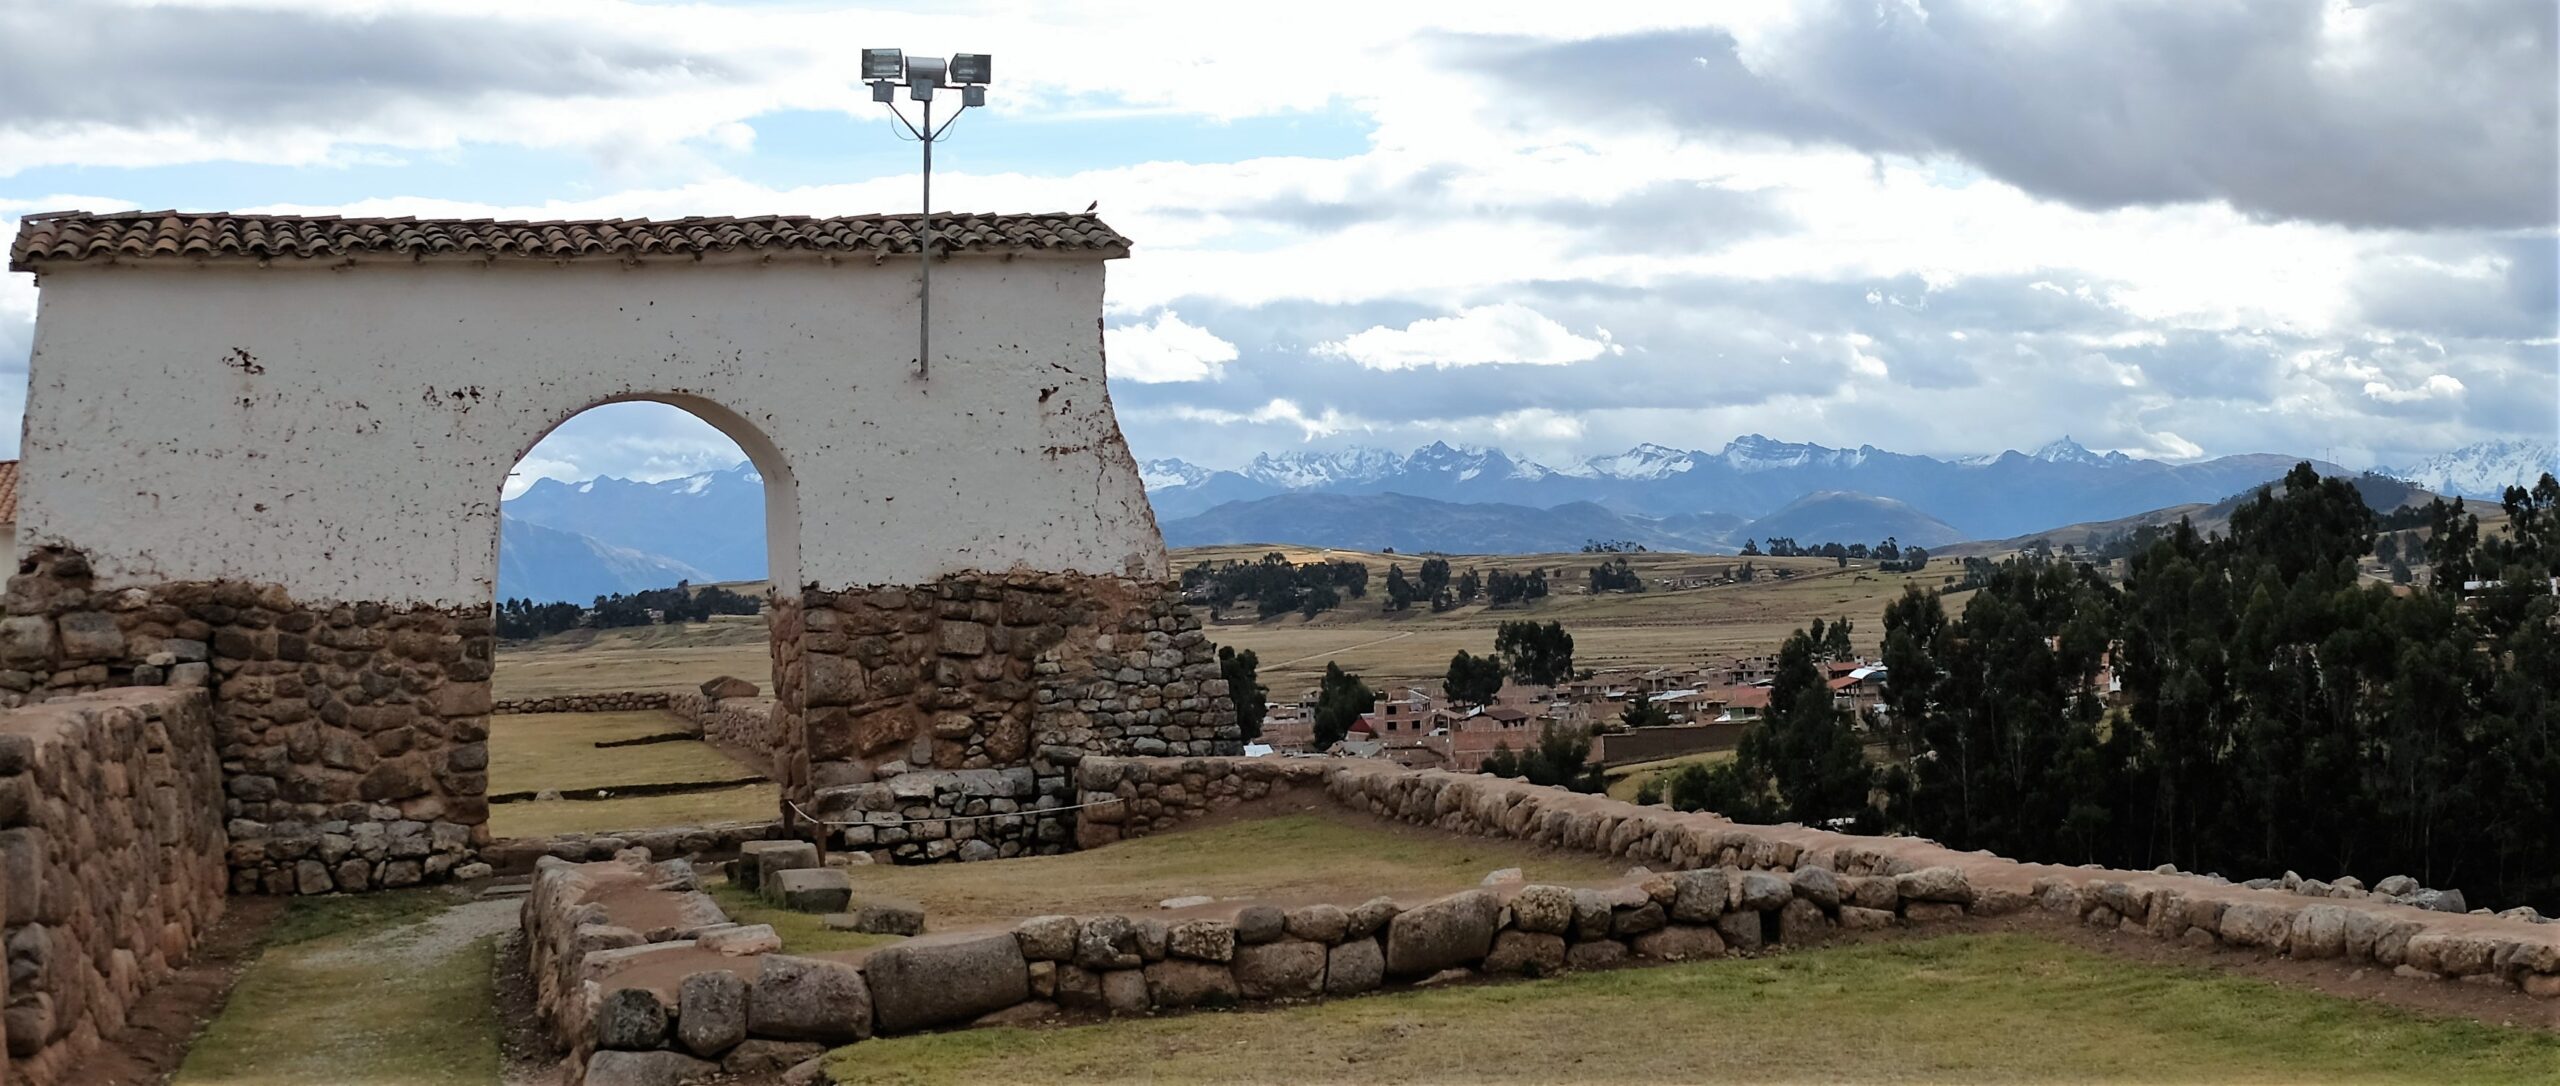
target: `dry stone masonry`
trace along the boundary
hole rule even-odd
[[[198,690],[149,689],[63,697],[39,706],[0,712],[0,944],[6,947],[7,968],[0,995],[0,1080],[30,1086],[61,1082],[67,1068],[122,1030],[130,1007],[181,961],[222,911],[225,886],[221,778],[206,697]]]
[[[302,894],[393,888],[441,880],[485,839],[487,746],[493,620],[486,614],[362,604],[300,604],[278,586],[186,582],[108,591],[94,589],[88,561],[77,551],[43,547],[26,557],[7,588],[4,643],[11,685],[28,698],[116,686],[206,687],[212,692],[211,713],[222,771],[232,890],[239,893]]]
[[[672,709],[680,696],[663,691],[609,691],[499,700],[492,703],[491,712],[497,714],[538,714],[561,713],[625,712]]]
[[[1236,754],[1242,739],[1212,645],[1171,585],[1125,578],[1052,574],[956,575],[927,586],[803,592],[774,611],[783,793],[808,816],[826,824],[845,847],[894,849],[898,860],[970,859],[1059,850],[1071,839],[1070,823],[1034,817],[959,821],[960,816],[1006,816],[1064,805],[1071,765],[1088,754]],[[890,825],[918,819],[948,819],[948,825]]]
[[[1316,786],[1345,806],[1395,821],[1610,856],[1659,869],[1725,868],[1838,885],[1845,906],[1831,918],[1846,928],[1947,919],[1970,913],[2005,913],[2036,905],[2092,924],[2197,945],[2251,949],[2301,958],[2340,958],[2423,977],[2496,985],[2541,998],[2560,998],[2560,926],[2525,917],[2445,912],[2385,897],[2333,897],[2316,903],[2279,885],[2258,889],[2200,876],[2021,863],[1985,853],[1958,852],[1918,838],[1849,836],[1798,826],[1742,826],[1709,814],[1683,813],[1481,775],[1411,770],[1372,760],[1261,758],[1132,759],[1088,757],[1078,766],[1079,842],[1087,847],[1161,831],[1262,794]],[[1750,932],[1719,930],[1729,945],[1747,944]]]

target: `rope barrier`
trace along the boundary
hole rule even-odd
[[[784,801],[800,818],[811,824],[833,827],[874,826],[892,826],[931,822],[969,821],[1004,818],[1034,818],[1054,813],[1121,803],[1121,798],[1114,798],[1077,804],[1010,812],[975,815],[954,815],[919,818],[903,818],[881,821],[860,820],[852,821],[830,821],[817,819],[794,801]]]

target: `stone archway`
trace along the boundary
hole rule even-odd
[[[938,225],[936,360],[926,380],[907,353],[917,312],[910,223],[879,217],[520,223],[68,212],[25,218],[9,266],[37,273],[41,289],[21,480],[20,561],[0,628],[0,687],[17,703],[110,686],[201,683],[210,690],[224,760],[234,892],[355,890],[439,879],[486,841],[486,744],[498,502],[490,487],[545,431],[590,405],[636,398],[676,403],[730,433],[767,474],[776,592],[777,755],[792,816],[896,802],[956,811],[995,797],[1034,810],[1081,753],[1231,753],[1238,741],[1212,650],[1167,583],[1164,550],[1110,405],[1098,333],[1104,264],[1128,243],[1090,215],[959,216]]]

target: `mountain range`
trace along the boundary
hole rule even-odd
[[[1628,541],[1657,549],[1724,550],[1748,540],[1787,535],[1805,543],[1898,541],[1935,549],[1953,542],[2027,536],[2065,525],[2111,521],[2175,506],[2219,502],[2280,477],[2301,457],[2253,453],[2179,465],[2089,449],[2066,437],[2031,451],[1946,458],[1778,441],[1754,433],[1712,452],[1649,444],[1555,468],[1494,448],[1434,443],[1404,454],[1374,448],[1264,453],[1236,470],[1211,469],[1174,458],[1144,461],[1140,471],[1169,546],[1254,542],[1461,552],[1571,551],[1588,541]],[[596,594],[694,580],[755,580],[765,575],[762,478],[743,462],[732,468],[650,483],[607,477],[572,483],[543,479],[504,504],[512,560],[502,555],[499,594],[584,601]],[[2504,488],[2560,469],[2560,454],[2551,444],[2493,440],[2384,472],[2432,491],[2494,501]],[[576,538],[568,541],[523,532],[520,523]],[[2324,474],[2356,474],[2315,460]]]

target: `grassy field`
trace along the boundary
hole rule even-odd
[[[1489,871],[1519,866],[1532,881],[1589,882],[1617,877],[1625,865],[1590,856],[1539,850],[1504,840],[1440,835],[1326,810],[1245,820],[1117,843],[1104,848],[1062,855],[967,864],[851,868],[856,895],[874,894],[920,902],[927,910],[929,930],[1048,913],[1086,914],[1151,907],[1166,898],[1193,895],[1358,901],[1380,893],[1436,894],[1476,885]]]
[[[299,899],[270,933],[259,957],[247,967],[223,1011],[198,1039],[172,1082],[182,1086],[485,1086],[499,1080],[498,1021],[491,990],[494,947],[502,932],[514,926],[514,902],[467,902],[439,889],[361,896]]]
[[[706,623],[571,631],[528,644],[502,644],[492,682],[493,696],[502,700],[602,691],[634,690],[680,692],[721,675],[733,675],[769,688],[772,672],[765,621],[759,616],[719,616]]]
[[[492,793],[598,788],[644,784],[724,781],[756,776],[756,772],[702,741],[679,741],[599,749],[595,742],[620,740],[681,730],[684,722],[663,711],[616,713],[501,714],[491,718],[490,785]],[[571,831],[591,832],[774,817],[778,808],[778,788],[768,783],[703,792],[548,802],[511,802],[491,805],[491,832],[498,837],[548,836]]]
[[[1321,558],[1358,560],[1373,568],[1370,596],[1309,620],[1293,615],[1252,622],[1249,611],[1211,626],[1216,642],[1258,652],[1263,682],[1277,698],[1294,698],[1313,685],[1329,660],[1366,675],[1373,685],[1412,682],[1436,684],[1454,652],[1490,652],[1495,629],[1504,620],[1560,621],[1575,637],[1577,664],[1592,668],[1704,664],[1774,650],[1789,632],[1817,618],[1851,617],[1859,644],[1871,647],[1881,637],[1883,608],[1911,582],[1936,587],[1956,570],[1940,565],[1917,574],[1884,574],[1855,563],[1845,570],[1829,559],[1749,559],[1763,575],[1752,584],[1592,596],[1581,594],[1597,554],[1452,556],[1453,571],[1549,569],[1554,593],[1531,607],[1492,609],[1480,603],[1435,615],[1420,609],[1392,615],[1382,612],[1384,572],[1398,562],[1412,575],[1421,557],[1292,547],[1236,546],[1183,549],[1172,555],[1176,570],[1205,561],[1252,560],[1276,550],[1299,562]],[[756,619],[733,619],[678,629],[579,631],[534,643],[502,645],[495,680],[498,697],[522,697],[599,690],[679,690],[724,673],[761,682],[770,671],[769,652]],[[1745,560],[1729,556],[1639,554],[1625,556],[1649,584],[1663,578],[1717,575]],[[1767,574],[1782,567],[1800,574],[1783,582]]]
[[[1632,764],[1608,771],[1606,775],[1608,781],[1607,794],[1614,799],[1632,803],[1645,782],[1676,770],[1688,764],[1709,765],[1731,760],[1736,756],[1736,751],[1716,751],[1682,756],[1658,761]]]
[[[491,717],[489,774],[492,793],[728,780],[757,774],[705,742],[683,741],[603,748],[594,744],[685,730],[683,720],[663,711],[605,713],[502,714]]]
[[[2108,1082],[2549,1083],[2560,1068],[2560,1035],[2441,1020],[2198,970],[2132,963],[2027,935],[1984,935],[1870,944],[1772,956],[1576,975],[1534,982],[1446,988],[1294,1007],[1262,1014],[1202,1014],[1053,1029],[987,1029],[871,1041],[835,1052],[829,1068],[843,1084],[938,1084],[1010,1079],[1024,1066],[1058,1081],[1129,1083],[1945,1082],[1950,1083]]]
[[[650,796],[631,796],[589,801],[521,802],[491,805],[490,828],[496,838],[542,837],[568,833],[642,829],[736,821],[762,821],[779,816],[779,787],[771,782],[708,791]]]

